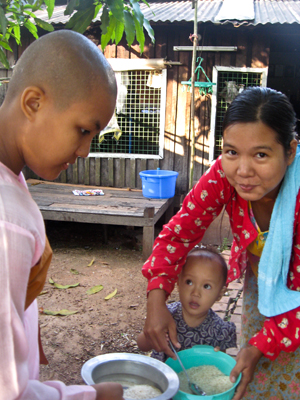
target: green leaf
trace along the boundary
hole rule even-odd
[[[143,53],[144,49],[144,46],[145,38],[143,29],[139,22],[134,15],[133,17],[135,24],[136,32],[136,36],[137,40],[139,43],[140,48],[140,52]]]
[[[78,313],[78,311],[70,311],[66,309],[64,309],[57,311],[53,311],[45,309],[44,308],[43,313],[47,315],[58,316],[56,315],[67,316],[72,315]]]
[[[119,43],[123,36],[124,30],[124,24],[121,22],[117,20],[116,22],[115,35],[115,41],[116,45]]]
[[[146,19],[144,19],[144,23],[143,25],[147,32],[153,44],[154,43],[155,43],[154,31],[151,26],[148,20]]]
[[[117,289],[114,290],[114,291],[105,297],[106,302],[108,300],[109,300],[114,297],[117,293]]]
[[[92,19],[96,19],[97,16],[99,12],[103,5],[104,4],[98,4],[95,8],[94,18]]]
[[[103,12],[101,18],[101,35],[105,35],[107,33],[107,29],[109,25],[109,21],[110,22],[108,9],[105,7],[104,6]]]
[[[32,2],[32,10],[35,11],[39,10],[43,4],[45,2],[42,0],[36,0]]]
[[[75,31],[83,34],[86,30],[87,28],[90,24],[94,15],[95,10],[95,6],[93,4],[92,6],[85,10],[79,11],[76,12],[70,19],[66,25],[66,29],[71,29]]]
[[[123,22],[124,22],[124,5],[123,0],[107,0],[107,2],[106,2],[112,14],[118,21]]]
[[[54,280],[51,278],[49,278],[49,282],[50,284],[54,284]]]
[[[134,11],[134,15],[135,17],[138,21],[141,27],[143,26],[144,18],[144,16],[140,9],[140,6],[137,0],[130,0],[130,2]]]
[[[44,1],[46,5],[48,14],[48,18],[50,19],[53,13],[55,4],[55,0],[44,0]]]
[[[12,50],[8,43],[2,40],[0,40],[0,47],[1,45],[4,49],[12,52]]]
[[[34,18],[34,20],[36,24],[36,25],[45,30],[50,32],[53,31],[54,31],[54,27],[50,24],[38,18]]]
[[[24,25],[28,30],[34,37],[36,39],[38,39],[37,29],[36,25],[35,25],[30,21],[28,21],[24,23]]]
[[[79,286],[80,283],[73,284],[69,285],[62,285],[54,282],[54,286],[59,289],[64,289],[73,288]]]
[[[103,289],[103,285],[97,285],[89,289],[86,293],[89,295],[97,293]]]
[[[71,15],[73,13],[76,6],[78,2],[76,1],[78,0],[70,0],[70,1],[67,6],[64,12],[64,15]]]
[[[124,12],[125,29],[126,39],[129,47],[131,46],[135,38],[135,26],[133,18],[131,14],[131,13],[126,10]]]
[[[20,44],[21,34],[20,30],[20,26],[19,25],[15,25],[13,28],[13,33],[16,41],[18,45]]]
[[[2,7],[0,7],[0,24],[2,33],[5,35],[7,27],[8,21],[5,15],[4,11]]]
[[[103,35],[102,33],[101,38],[101,46],[102,50],[104,50],[109,41],[112,39],[113,33],[114,35],[117,20],[116,19],[112,14],[110,17],[109,27],[108,25],[106,34]]]
[[[94,0],[78,0],[76,8],[79,11],[83,11],[87,9],[88,8],[92,7],[94,5],[95,8],[96,4]]]

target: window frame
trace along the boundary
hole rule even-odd
[[[209,154],[209,163],[212,163],[214,161],[215,145],[215,140],[216,136],[215,132],[216,126],[217,101],[218,79],[218,72],[239,72],[260,73],[262,74],[261,83],[261,87],[267,87],[268,67],[264,68],[241,67],[221,66],[214,66],[212,73],[212,82],[217,84],[213,86],[213,91],[212,96],[210,126]]]
[[[164,153],[164,136],[165,130],[166,108],[167,80],[167,68],[160,68],[140,67],[139,63],[140,59],[137,59],[137,68],[125,69],[128,71],[137,71],[135,70],[144,71],[158,71],[162,73],[162,84],[160,98],[161,98],[160,107],[160,114],[159,137],[159,151],[157,155],[149,154],[136,154],[128,153],[90,152],[88,156],[90,158],[101,158],[134,159],[163,159]],[[129,60],[132,62],[131,65],[134,65],[134,60]],[[115,73],[120,71],[114,70]],[[117,60],[122,60],[121,58]],[[130,61],[125,59],[123,60]]]

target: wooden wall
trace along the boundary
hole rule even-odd
[[[176,195],[185,194],[188,189],[190,154],[189,142],[190,138],[190,93],[184,89],[180,82],[190,78],[192,52],[175,52],[172,46],[185,45],[193,46],[188,37],[193,30],[193,24],[183,23],[181,24],[157,24],[153,26],[155,33],[155,45],[147,39],[144,52],[141,57],[137,43],[129,49],[124,40],[119,46],[111,45],[105,49],[105,57],[110,58],[165,58],[169,61],[180,61],[182,65],[168,68],[167,77],[167,90],[164,157],[160,160],[101,158],[78,159],[77,163],[61,174],[57,181],[63,182],[105,186],[141,188],[140,171],[159,167],[162,169],[175,170],[179,172],[176,184]],[[238,52],[198,52],[197,56],[201,56],[203,60],[202,65],[208,76],[212,80],[212,69],[214,65],[225,66],[248,67],[267,67],[269,62],[269,31],[267,27],[235,27],[231,24],[224,26],[216,26],[210,23],[199,24],[199,32],[202,38],[200,45],[225,46],[238,46]],[[211,95],[200,96],[196,88],[195,128],[196,132],[196,159],[194,171],[194,180],[198,180],[208,167],[211,100]],[[95,43],[99,42],[99,30],[97,26],[87,34]],[[34,177],[31,171],[25,169],[26,177]]]

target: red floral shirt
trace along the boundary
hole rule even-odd
[[[247,201],[241,198],[229,183],[222,168],[220,156],[212,166],[201,178],[184,199],[181,209],[164,227],[154,243],[152,254],[145,263],[142,270],[143,275],[148,279],[148,291],[159,288],[171,293],[180,273],[187,254],[195,245],[199,243],[210,224],[220,213],[224,206],[228,214],[233,234],[233,240],[229,262],[228,282],[235,280],[242,274],[247,265],[247,255],[246,248],[257,236],[257,232],[249,217]],[[286,313],[270,318],[266,318],[263,328],[248,342],[263,352],[265,356],[272,360],[276,358],[282,350],[288,352],[295,351],[300,344],[300,307]],[[300,196],[298,192],[295,211],[294,232],[294,239],[287,286],[292,290],[300,290],[300,229],[299,220]]]

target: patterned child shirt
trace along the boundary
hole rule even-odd
[[[221,351],[224,351],[229,348],[236,347],[236,328],[235,323],[224,321],[211,309],[210,309],[206,318],[198,327],[189,327],[183,319],[182,310],[182,306],[180,302],[175,302],[167,305],[167,306],[173,317],[176,323],[177,329],[177,336],[178,340],[181,345],[180,351],[183,350],[188,349],[196,345],[209,345],[214,347],[219,346]],[[165,363],[167,357],[166,353],[153,351],[151,357],[155,358]]]

